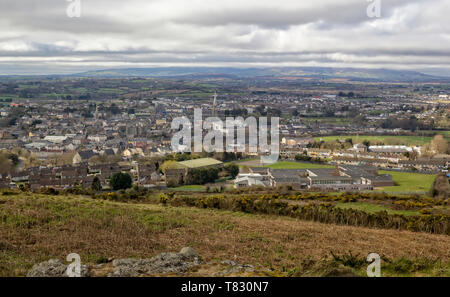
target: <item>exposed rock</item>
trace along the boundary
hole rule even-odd
[[[115,259],[111,262],[98,264],[92,264],[89,270],[86,265],[82,265],[82,276],[102,277],[106,276],[113,277],[135,277],[165,275],[190,275],[192,274],[202,276],[238,276],[260,274],[265,271],[259,270],[257,272],[253,265],[245,264],[238,264],[229,260],[218,262],[203,263],[199,254],[193,249],[189,247],[184,247],[179,253],[169,252],[161,253],[151,258],[145,259],[135,259],[131,258]],[[51,260],[34,265],[27,275],[29,277],[67,277],[67,266],[63,261],[56,259]]]
[[[224,260],[220,263],[227,265],[233,266],[237,265],[234,261],[228,260]]]
[[[34,265],[31,270],[27,273],[27,277],[67,277],[67,269],[68,265],[64,264],[65,263],[58,259],[51,259],[48,261],[44,262]],[[89,276],[89,272],[86,265],[81,265],[81,276],[84,277]]]
[[[195,260],[196,258],[200,259],[200,257],[199,255],[193,248],[189,247],[185,247],[181,249],[180,254],[181,254],[190,259]]]
[[[150,259],[117,259],[113,261],[114,271],[110,276],[125,277],[133,277],[157,274],[174,273],[179,274],[184,273],[191,267],[202,264],[202,261],[199,255],[191,248],[185,247],[178,253],[161,253]]]
[[[31,270],[27,273],[27,277],[61,277],[66,276],[67,265],[64,264],[61,260],[57,259],[50,259],[49,261],[40,263],[33,266]]]
[[[238,264],[230,260],[225,260],[220,263],[230,266],[224,270],[216,273],[215,276],[225,276],[230,274],[245,273],[251,273],[255,271],[254,267],[253,265],[245,264]]]

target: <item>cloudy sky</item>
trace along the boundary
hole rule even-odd
[[[67,0],[0,0],[0,75],[11,74],[31,74],[72,73],[95,69],[164,66],[224,66],[247,67],[282,66],[320,66],[407,69],[418,70],[428,73],[450,75],[450,0],[381,0],[381,17],[369,18],[367,12],[368,0],[129,0],[71,0],[81,2],[81,17],[70,18],[67,13],[68,6],[74,3]]]

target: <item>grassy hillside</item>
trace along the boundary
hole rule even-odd
[[[111,69],[99,70],[86,72],[74,75],[84,77],[132,77],[136,76],[143,77],[166,77],[189,76],[216,77],[217,75],[237,78],[265,76],[281,77],[290,76],[301,78],[303,77],[321,79],[327,78],[331,79],[336,78],[345,79],[343,78],[359,81],[426,81],[441,80],[444,78],[432,76],[417,72],[382,69],[342,68],[312,67],[282,67],[260,68],[241,68],[219,67],[157,67],[155,68],[143,68]]]
[[[149,257],[163,251],[176,251],[185,246],[192,246],[207,261],[218,259],[230,259],[239,263],[249,263],[259,266],[274,269],[274,273],[282,275],[307,269],[308,265],[330,255],[330,251],[337,255],[347,254],[349,250],[364,257],[372,252],[378,252],[386,259],[399,259],[400,263],[414,263],[416,258],[441,261],[440,265],[434,264],[419,272],[412,270],[398,270],[395,265],[384,272],[390,275],[409,274],[450,275],[450,237],[405,231],[372,229],[360,227],[341,226],[302,221],[291,218],[208,209],[166,206],[141,202],[125,203],[72,196],[50,196],[28,193],[0,196],[0,276],[23,276],[33,264],[52,258],[64,259],[68,253],[80,253],[83,263],[99,263],[110,257],[118,258],[133,257]],[[361,274],[366,269],[362,265]]]

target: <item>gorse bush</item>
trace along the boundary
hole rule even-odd
[[[379,201],[385,201],[394,202],[394,206],[401,209],[419,209],[429,207],[436,205],[449,205],[449,200],[439,200],[421,196],[404,196],[388,195],[384,193],[370,193],[348,192],[336,195],[322,192],[318,193],[298,192],[289,191],[287,187],[284,186],[279,188],[276,192],[270,192],[259,193],[257,186],[254,191],[245,191],[241,192],[237,189],[229,191],[232,194],[237,194],[256,197],[260,196],[269,197],[275,199],[280,199],[298,201],[318,201],[341,202],[348,203],[368,200]]]
[[[319,260],[315,260],[307,258],[300,263],[299,267],[292,270],[288,276],[355,276],[359,275],[366,276],[366,268],[369,263],[365,261],[367,259],[359,254],[353,254],[351,250],[346,254],[336,254],[331,250],[331,258],[326,255]],[[422,258],[408,259],[404,257],[396,259],[391,259],[381,256],[381,270],[382,276],[393,276],[406,275],[410,276],[416,273],[423,273],[430,274],[430,271],[434,270],[433,274],[440,275],[448,269],[448,265],[443,265],[440,261],[427,258]]]
[[[394,205],[399,206],[404,209],[421,209],[423,208],[432,206],[432,204],[430,203],[419,202],[402,200],[399,200],[394,202]]]
[[[351,251],[350,250],[348,254],[341,255],[337,255],[332,252],[334,251],[330,251],[331,254],[333,258],[333,260],[346,266],[354,268],[360,268],[365,265],[367,265],[366,259],[358,254],[353,255]]]
[[[91,194],[91,198],[98,199],[110,200],[115,201],[120,201],[124,202],[132,200],[142,199],[145,198],[148,193],[147,189],[143,189],[139,188],[140,189],[133,189],[121,190],[117,192],[103,193],[93,193]]]
[[[7,190],[2,190],[2,192],[1,192],[3,196],[10,196],[19,195],[19,192]]]
[[[67,194],[84,195],[93,195],[94,191],[91,189],[87,189],[80,186],[71,188],[61,191],[61,194]]]
[[[439,264],[439,260],[427,259],[428,258],[421,259],[417,259],[413,260],[402,257],[402,258],[392,261],[387,261],[383,268],[384,269],[397,273],[401,273],[405,274],[412,273],[429,269]]]
[[[264,195],[250,195],[237,197],[233,196],[217,195],[212,195],[200,197],[184,196],[178,196],[174,195],[164,200],[164,203],[175,206],[191,206],[203,208],[211,208],[245,212],[248,213],[255,213],[288,216],[300,219],[325,223],[354,226],[360,226],[376,228],[403,229],[418,232],[423,232],[450,235],[450,216],[442,215],[432,215],[406,216],[398,214],[390,214],[386,211],[382,211],[375,213],[368,213],[360,210],[339,208],[330,203],[325,202],[319,203],[293,204],[278,198],[284,196],[273,194],[266,194]]]
[[[59,191],[51,187],[43,187],[45,188],[41,188],[40,191],[42,194],[49,195],[59,195]]]
[[[171,199],[173,199],[174,195],[174,193],[172,192],[168,193],[166,193],[160,194],[159,198],[159,202],[163,204],[164,205],[166,205],[168,200]]]

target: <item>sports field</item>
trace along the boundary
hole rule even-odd
[[[184,185],[186,186],[182,186],[174,188],[170,188],[170,190],[177,191],[185,191],[200,192],[204,192],[206,187],[202,185]]]
[[[428,192],[432,185],[436,176],[432,175],[416,173],[403,172],[383,171],[379,171],[380,174],[391,174],[397,186],[391,187],[386,187],[382,188],[383,191],[390,192]]]

